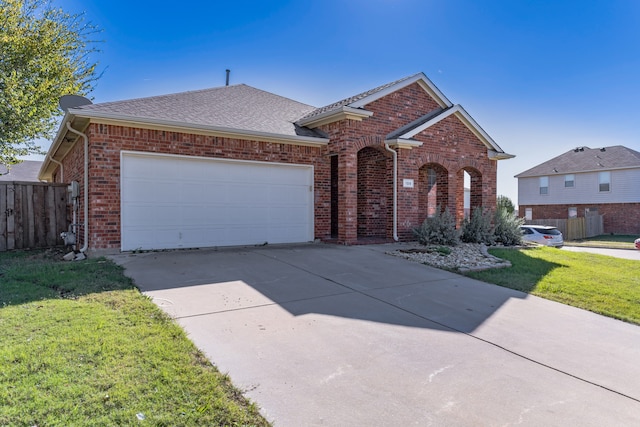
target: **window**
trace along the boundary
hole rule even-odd
[[[610,190],[610,172],[606,171],[608,172],[599,172],[599,192],[609,192]]]
[[[532,208],[525,208],[525,219],[528,220],[532,220]]]
[[[568,218],[577,218],[577,207],[569,207],[568,210]]]
[[[539,190],[541,195],[545,195],[548,194],[548,177],[546,176],[539,178]]]
[[[565,188],[574,188],[575,178],[574,174],[567,174],[566,176],[565,174],[565,179],[564,184]]]

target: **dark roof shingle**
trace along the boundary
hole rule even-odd
[[[0,164],[0,181],[16,181],[35,182],[39,182],[38,178],[38,174],[43,162],[41,161],[26,160],[22,162],[14,165],[9,168]]]
[[[245,85],[239,84],[208,89],[165,95],[88,105],[77,108],[76,112],[115,114],[132,118],[162,120],[180,123],[209,126],[274,134],[288,135],[321,136],[308,129],[301,129],[293,123],[316,108],[315,107]]]
[[[342,107],[346,106],[366,97],[373,95],[390,87],[412,78],[418,74],[415,74],[377,87],[361,93],[328,105],[326,106],[315,109],[299,119],[309,119],[310,118],[332,110],[337,110]]]
[[[608,170],[624,168],[640,168],[640,152],[628,148],[623,146],[612,146],[601,148],[593,149],[586,147],[579,147],[538,165],[515,176],[517,178],[541,176],[557,174],[575,173],[599,170]]]

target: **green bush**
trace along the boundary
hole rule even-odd
[[[506,246],[522,245],[522,233],[520,226],[524,224],[524,218],[519,218],[514,214],[503,208],[498,208],[494,217],[494,233],[496,242],[501,243]]]
[[[433,217],[426,218],[420,227],[413,229],[414,235],[417,237],[420,244],[427,245],[431,244],[440,245],[455,246],[459,241],[459,234],[456,228],[455,220],[448,208],[443,211],[437,206],[436,213]]]
[[[464,218],[462,225],[461,240],[466,243],[483,243],[487,245],[494,244],[495,240],[491,222],[491,213],[488,209],[482,208],[475,208],[470,218]]]

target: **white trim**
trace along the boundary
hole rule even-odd
[[[158,126],[167,129],[186,131],[190,133],[196,133],[203,132],[220,136],[233,137],[238,137],[245,139],[294,144],[300,145],[323,146],[328,145],[329,139],[325,138],[278,134],[258,131],[245,130],[223,127],[197,124],[161,119],[136,117],[107,112],[101,112],[81,110],[68,110],[73,116],[99,120],[91,120],[95,123],[100,123],[102,119],[131,124],[152,125]]]
[[[311,117],[297,121],[297,125],[304,126],[311,128],[315,128],[319,126],[341,120],[350,119],[360,121],[371,116],[375,113],[367,110],[357,108],[353,108],[349,106],[343,106],[337,109],[332,109]]]
[[[52,153],[55,153],[61,144],[62,138],[68,131],[65,124],[71,121],[71,116],[69,113],[65,113],[61,122],[58,130],[52,144],[48,150],[44,160],[38,173],[38,180],[45,180],[44,173],[52,159]]]
[[[279,162],[233,159],[215,157],[195,156],[149,152],[145,152],[125,150],[120,150],[120,171],[122,171],[123,160],[125,156],[144,158],[155,157],[190,160],[209,161],[213,163],[252,164],[258,165],[279,166],[294,167],[300,169],[309,169],[311,176],[311,184],[310,192],[311,192],[308,216],[309,222],[308,236],[311,236],[309,241],[313,241],[315,230],[315,170],[314,165],[310,164],[289,163]],[[122,234],[123,225],[122,223],[123,203],[122,193],[124,184],[124,180],[121,175],[119,178],[120,184],[119,188],[120,192],[120,235],[121,245],[120,250],[125,251],[123,248],[124,240]]]
[[[512,158],[516,156],[505,153],[498,145],[478,124],[464,109],[460,104],[456,104],[422,124],[401,135],[398,139],[409,139],[413,137],[417,134],[447,118],[454,114],[475,136],[479,138],[490,151],[489,156],[493,159],[498,160]]]
[[[451,107],[453,105],[445,95],[429,80],[425,74],[421,72],[405,80],[399,82],[382,90],[349,104],[348,105],[355,108],[360,108],[383,97],[412,84],[418,82],[423,89],[437,102],[440,107],[445,108]]]
[[[395,148],[395,147],[403,149],[410,149],[423,146],[423,142],[415,140],[404,139],[398,138],[387,140],[383,141],[390,146]]]
[[[266,165],[293,166],[300,168],[307,168],[309,167],[314,168],[313,164],[294,163],[263,161],[255,160],[233,159],[221,157],[194,156],[190,155],[162,153],[143,151],[120,150],[120,158],[122,161],[122,154],[143,157],[154,157],[179,158],[189,160],[202,160],[206,161],[210,160],[229,163],[242,163]]]

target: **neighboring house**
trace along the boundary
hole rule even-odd
[[[44,180],[59,182],[79,181],[78,223],[84,224],[84,165],[86,161],[88,230],[79,230],[80,240],[87,234],[89,250],[121,250],[183,248],[313,241],[317,239],[347,244],[413,239],[412,231],[438,206],[448,207],[460,223],[464,214],[464,170],[470,174],[470,207],[495,206],[497,160],[510,158],[460,105],[453,105],[422,72],[321,108],[317,108],[242,84],[161,96],[68,108],[38,176]]]
[[[604,233],[629,234],[640,235],[640,152],[621,146],[613,146],[595,149],[579,147],[543,163],[517,175],[518,181],[518,197],[519,211],[529,220],[583,217],[590,212],[596,212],[604,217]]]
[[[25,160],[20,163],[8,167],[0,164],[0,181],[34,182],[39,182],[38,177],[39,171],[43,164],[42,161]]]

